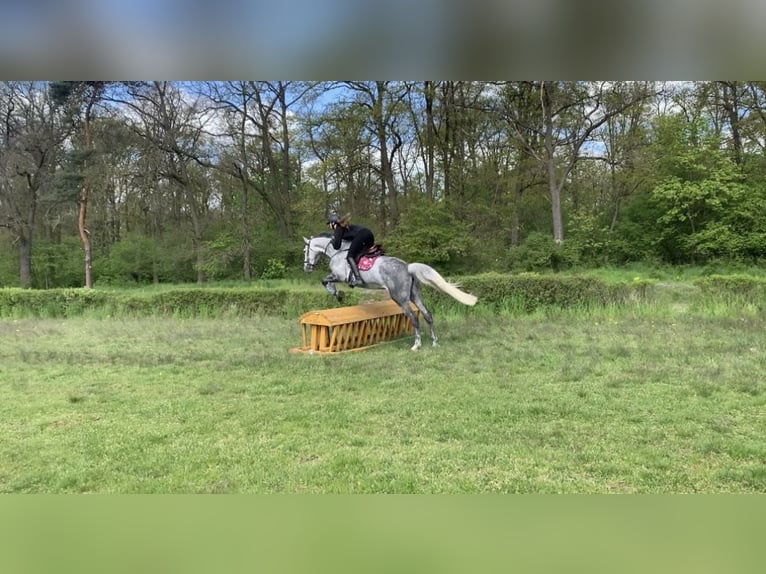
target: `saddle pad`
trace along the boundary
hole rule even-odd
[[[370,257],[364,256],[359,259],[358,266],[359,271],[366,271],[372,268],[378,257]]]

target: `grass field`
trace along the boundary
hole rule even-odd
[[[766,316],[754,309],[709,306],[695,310],[675,301],[657,307],[499,315],[474,311],[436,315],[441,346],[411,353],[409,337],[362,352],[333,356],[292,355],[287,351],[301,342],[298,320],[269,317],[185,319],[137,318],[3,319],[0,329],[0,493],[487,493],[619,493],[766,492]]]

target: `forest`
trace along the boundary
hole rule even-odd
[[[734,81],[376,81],[0,81],[0,286],[37,288],[269,279],[301,274],[302,237],[324,231],[327,213],[351,214],[353,222],[369,226],[389,254],[430,264],[452,274],[564,270],[643,263],[654,265],[757,264],[766,257],[766,82]]]

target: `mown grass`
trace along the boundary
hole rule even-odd
[[[766,315],[748,306],[691,305],[682,297],[655,304],[593,310],[543,310],[530,314],[444,310],[436,319],[442,346],[411,353],[409,336],[364,352],[330,356],[291,355],[287,350],[300,344],[298,321],[280,318],[134,318],[4,319],[0,323],[0,492],[239,493],[311,492],[452,493],[476,492],[573,493],[640,492],[766,492]]]

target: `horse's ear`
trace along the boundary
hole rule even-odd
[[[310,241],[309,239],[304,236],[303,238],[304,244],[308,244]]]

